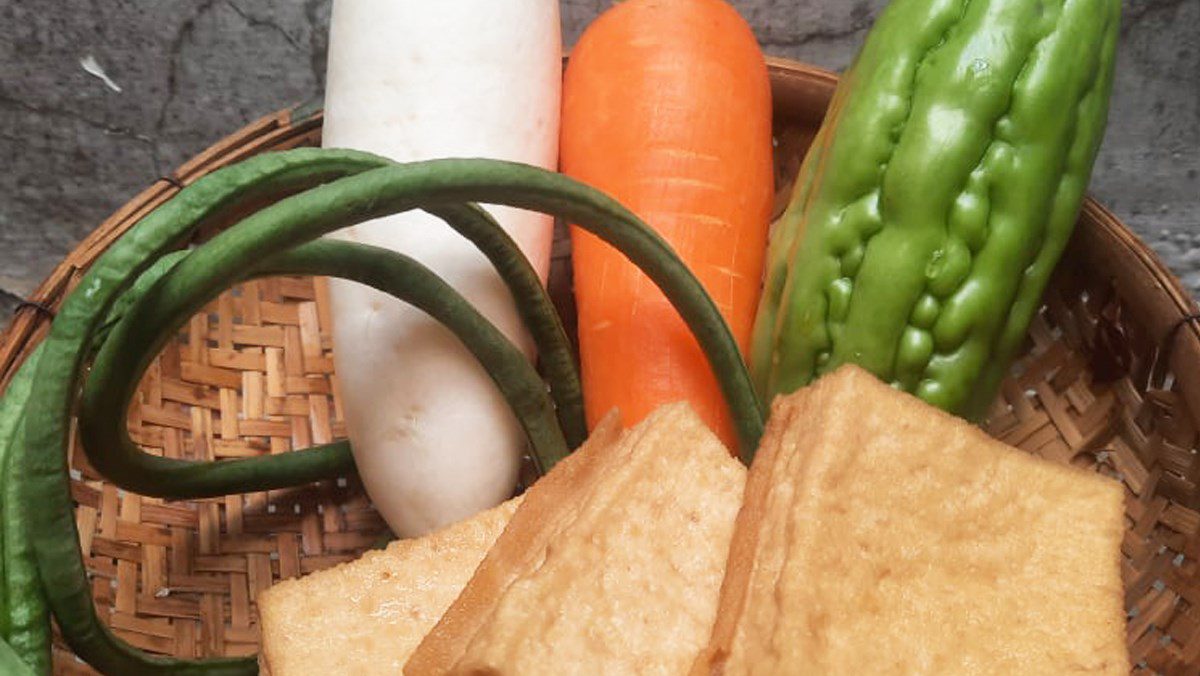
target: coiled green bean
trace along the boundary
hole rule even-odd
[[[347,225],[415,208],[424,209],[458,225],[473,219],[472,202],[494,203],[547,212],[580,225],[621,250],[660,287],[692,329],[714,369],[731,409],[747,463],[762,431],[762,411],[729,330],[700,284],[662,239],[616,202],[570,179],[529,166],[488,160],[443,160],[395,166],[371,155],[341,151],[298,150],[257,157],[204,178],[149,216],[100,258],[65,302],[46,340],[24,422],[28,442],[15,458],[23,475],[17,491],[22,501],[41,505],[30,513],[29,533],[50,605],[72,649],[98,669],[118,673],[253,673],[253,660],[232,659],[191,662],[146,655],[117,639],[95,618],[71,509],[66,473],[65,445],[73,398],[81,382],[84,355],[108,311],[134,279],[160,257],[183,243],[200,225],[250,201],[297,192],[252,215],[182,259],[149,289],[146,302],[133,302],[124,321],[113,328],[154,324],[162,308],[154,298],[212,298],[229,282],[254,271],[279,253]],[[276,485],[332,469],[305,467],[302,460],[290,460],[294,474],[288,474],[287,456],[304,457],[304,451],[271,458],[279,461],[250,485]],[[135,374],[146,355],[104,354],[97,366]],[[561,414],[578,400],[569,383],[555,392]],[[129,459],[109,448],[88,448],[89,453]],[[313,244],[293,256],[322,250],[323,244]],[[557,365],[547,371],[562,371],[566,362],[559,352]],[[220,462],[202,470],[220,477]],[[546,323],[543,336],[562,329]],[[224,488],[241,483],[246,477],[233,477]],[[106,383],[102,374],[94,374],[100,388]]]
[[[218,272],[207,264],[208,247],[201,247],[188,256],[198,261],[188,268],[194,275],[171,274],[146,294],[117,326],[98,354],[84,389],[79,418],[81,437],[94,468],[106,477],[120,475],[122,486],[145,495],[185,495],[208,498],[225,494],[229,485],[237,485],[240,493],[278,487],[268,465],[254,458],[213,463],[164,458],[143,452],[129,437],[124,415],[150,360],[194,313],[223,290],[201,297],[195,290],[206,288]],[[554,417],[554,407],[540,378],[521,352],[456,291],[424,266],[404,255],[376,247],[330,240],[317,240],[276,255],[238,279],[285,274],[299,274],[338,277],[364,283],[422,309],[449,328],[480,361],[507,398],[530,439],[535,460],[554,463],[570,450]],[[122,457],[119,466],[111,460]]]

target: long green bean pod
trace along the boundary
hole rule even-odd
[[[675,305],[694,332],[711,363],[733,412],[744,456],[748,460],[762,431],[762,412],[739,353],[727,327],[703,287],[661,237],[611,198],[571,179],[527,165],[492,160],[448,159],[384,167],[328,183],[282,200],[246,218],[240,225],[223,231],[205,245],[206,257],[187,256],[170,275],[209,280],[203,293],[211,296],[223,290],[223,283],[278,252],[346,226],[412,209],[431,209],[479,201],[541,211],[569,220],[618,248],[649,275]],[[151,321],[154,310],[147,306],[140,314],[135,306],[127,321]],[[205,266],[210,274],[201,275],[199,268]]]
[[[199,296],[195,290],[207,288],[216,273],[204,245],[188,256],[198,262],[188,268],[194,275],[170,274],[141,299],[115,328],[97,356],[84,389],[79,417],[81,438],[94,468],[124,487],[144,495],[209,497],[227,494],[229,485],[245,492],[279,487],[270,466],[259,459],[240,459],[212,463],[165,458],[143,452],[129,437],[124,414],[150,361],[197,310],[217,295]],[[554,417],[554,406],[540,377],[518,349],[456,291],[430,270],[409,257],[377,247],[329,240],[316,240],[274,256],[249,271],[248,277],[294,274],[338,277],[366,284],[422,309],[449,328],[475,355],[505,395],[529,437],[535,461],[554,463],[570,450]]]
[[[263,156],[212,174],[151,215],[100,258],[65,303],[47,339],[25,425],[29,442],[18,456],[26,477],[20,486],[21,499],[42,505],[30,515],[30,531],[49,601],[65,637],[79,655],[101,670],[124,673],[250,673],[255,669],[252,661],[235,659],[189,662],[146,655],[120,641],[99,622],[92,607],[72,516],[65,470],[65,439],[72,397],[80,382],[83,353],[118,295],[155,259],[179,245],[200,224],[249,198],[292,193],[314,183],[323,184],[274,203],[203,245],[204,256],[186,255],[149,293],[169,293],[172,279],[197,281],[184,291],[192,298],[211,297],[264,260],[334,229],[416,207],[432,211],[479,201],[547,212],[577,223],[617,247],[643,269],[677,307],[713,365],[733,413],[744,456],[748,461],[762,431],[762,412],[737,348],[716,308],[693,275],[662,239],[616,202],[570,179],[525,165],[483,160],[447,160],[379,167],[381,159],[359,153],[303,150]],[[155,302],[133,303],[125,320],[132,325],[154,320]],[[279,476],[263,476],[262,481],[278,481]],[[348,177],[324,183],[340,174]]]
[[[562,431],[571,448],[577,448],[588,437],[580,378],[571,344],[561,320],[533,267],[511,238],[485,210],[470,204],[433,207],[427,210],[472,242],[488,258],[518,301],[517,310],[536,346],[538,359],[554,399]]]
[[[130,439],[123,426],[123,412],[138,382],[120,379],[129,389],[106,388],[106,392],[121,391],[124,403],[119,410],[107,394],[99,399],[85,397],[81,428],[85,450],[94,468],[121,488],[156,497],[188,499],[285,487],[346,473],[353,462],[346,442],[340,441],[282,455],[208,463],[166,458],[145,453]],[[571,447],[578,446],[586,435],[579,380],[568,338],[543,286],[530,264],[513,241],[487,213],[475,205],[454,205],[429,209],[479,248],[493,264],[517,301],[517,307],[541,354],[561,427]],[[169,308],[160,304],[138,315],[143,325],[122,324],[139,336],[156,338],[155,342],[119,340],[105,353],[141,357],[141,363],[131,372],[141,376],[149,362],[191,314],[211,298],[191,299],[192,304],[180,310],[177,294]],[[149,289],[188,252],[177,252],[165,257],[140,277],[135,285]],[[562,452],[543,431],[533,439],[534,459],[539,466],[556,461]],[[107,382],[113,378],[110,359],[98,359],[88,382]],[[98,401],[97,408],[104,413],[88,414],[87,401]],[[211,265],[196,263],[194,269],[214,270]],[[136,295],[129,292],[119,299],[118,305]],[[524,420],[526,430],[535,429],[530,420]],[[176,283],[174,288],[181,291],[187,285]],[[203,246],[194,255],[205,256]],[[354,265],[345,265],[344,270],[353,271]]]
[[[151,656],[123,642],[96,620],[78,541],[68,484],[66,449],[72,410],[90,345],[113,305],[141,273],[165,254],[182,247],[202,225],[223,220],[248,205],[283,194],[290,194],[336,178],[384,165],[388,161],[366,153],[301,149],[286,153],[264,154],[205,176],[154,211],[118,240],[91,265],[74,291],[65,298],[45,340],[26,409],[24,447],[18,448],[13,462],[22,480],[14,485],[22,503],[38,505],[29,515],[28,528],[47,600],[64,636],[78,655],[97,669],[112,673],[253,674],[257,669],[254,659],[236,658],[200,662]]]
[[[20,499],[17,489],[22,479],[15,466],[17,451],[24,446],[24,423],[25,403],[33,384],[33,378],[43,350],[39,344],[29,355],[10,381],[0,402],[0,544],[0,584],[0,638],[14,655],[39,674],[50,670],[50,613],[43,592],[29,533],[26,528],[30,509],[37,507]]]
[[[11,645],[0,639],[0,672],[9,676],[34,676],[35,674],[48,672],[49,667],[47,664],[45,669],[40,669],[36,671],[25,662],[21,658]]]

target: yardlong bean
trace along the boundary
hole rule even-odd
[[[691,328],[714,369],[733,414],[743,458],[748,462],[763,429],[762,411],[734,341],[710,297],[665,241],[615,201],[573,180],[530,166],[490,160],[442,160],[400,165],[364,153],[305,149],[260,156],[207,176],[151,214],[99,258],[64,304],[45,341],[33,388],[24,411],[26,443],[16,450],[13,461],[23,477],[14,490],[19,501],[39,508],[30,511],[28,527],[44,590],[65,637],[78,654],[100,670],[115,673],[254,673],[253,660],[228,659],[193,662],[147,655],[119,640],[99,622],[92,607],[68,492],[65,447],[73,400],[83,380],[84,357],[100,332],[111,329],[112,346],[134,339],[152,349],[132,351],[103,346],[85,393],[84,425],[108,441],[125,434],[120,444],[89,442],[85,448],[117,485],[129,480],[150,491],[179,466],[148,464],[144,475],[121,473],[149,457],[130,443],[121,422],[137,376],[163,342],[176,323],[239,278],[297,267],[355,278],[418,297],[443,288],[421,276],[404,257],[328,242],[305,243],[341,227],[412,209],[423,209],[441,217],[484,250],[516,297],[521,315],[539,345],[562,427],[572,442],[583,436],[577,377],[560,323],[546,316],[549,303],[541,289],[531,294],[529,266],[476,202],[501,204],[553,214],[582,227],[621,250],[657,284]],[[515,384],[509,390],[530,434],[550,441],[536,445],[547,469],[567,448],[562,432],[550,420],[549,397],[518,350],[507,341],[497,342],[471,313],[458,309],[432,310],[481,345],[472,350],[506,375],[496,380]],[[272,464],[240,476],[236,463],[222,462],[187,468],[184,492],[288,486],[348,469],[345,446],[278,455]],[[202,224],[287,194],[192,252],[161,266],[162,280],[147,278],[144,299],[127,303],[126,317],[115,324],[103,320],[137,276],[184,243]],[[100,401],[114,382],[121,387],[120,405]],[[359,260],[375,260],[355,274]],[[95,426],[102,417],[117,426]]]
[[[211,463],[165,458],[143,452],[129,437],[124,415],[149,360],[192,315],[197,308],[212,300],[221,290],[204,297],[197,294],[219,271],[207,264],[208,249],[202,247],[191,254],[198,262],[188,268],[195,276],[169,275],[161,286],[154,287],[115,328],[97,356],[81,402],[80,435],[93,467],[107,477],[121,471],[121,485],[144,495],[181,495],[211,497],[225,494],[236,484],[238,493],[278,488],[268,466],[256,458]],[[377,247],[330,240],[316,240],[267,259],[250,273],[250,277],[295,274],[338,277],[364,283],[424,310],[452,331],[482,364],[504,394],[529,437],[535,460],[555,462],[570,450],[554,417],[554,406],[540,377],[521,351],[453,289],[429,269],[409,257]],[[111,461],[119,456],[124,461],[118,466]]]

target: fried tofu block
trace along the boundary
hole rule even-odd
[[[569,457],[528,491],[524,502],[459,597],[413,655],[404,672],[410,675],[453,673],[562,674],[684,673],[706,643],[711,629],[734,520],[742,498],[746,472],[688,406],[681,404],[661,408],[610,447],[586,449]]]
[[[368,552],[356,561],[279,583],[262,593],[258,599],[262,639],[261,661],[273,676],[394,673],[404,665],[412,651],[462,589],[521,501],[516,498],[467,520],[421,538],[391,542],[385,550]]]
[[[394,541],[385,550],[368,552],[358,560],[294,580],[283,581],[263,592],[258,599],[262,645],[260,661],[264,671],[276,676],[287,676],[398,673],[421,640],[455,599],[524,499],[520,497],[422,538]],[[577,454],[592,446],[609,447],[620,435],[620,420],[613,415],[602,422]]]
[[[1118,547],[1124,531],[1123,490],[1115,480],[1041,460],[989,438],[981,430],[886,385],[858,367],[843,367],[810,387],[775,402],[764,440],[751,468],[710,646],[695,664],[692,674],[991,674],[1128,673]]]

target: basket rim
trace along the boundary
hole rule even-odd
[[[263,116],[222,138],[187,161],[170,174],[159,178],[108,216],[63,259],[8,321],[0,339],[0,391],[49,326],[51,315],[41,308],[55,309],[80,275],[119,236],[148,212],[206,173],[246,157],[261,149],[310,132],[322,124],[323,111],[309,104],[297,104]],[[1169,361],[1187,392],[1192,417],[1200,421],[1200,372],[1193,366],[1200,362],[1200,323],[1196,302],[1154,251],[1105,206],[1087,194],[1079,218],[1094,227],[1076,227],[1072,238],[1126,279],[1143,282],[1123,285],[1117,290],[1134,308],[1141,309],[1146,327],[1162,340],[1172,336]],[[768,56],[766,60],[771,77],[776,114],[785,109],[790,119],[814,119],[823,116],[839,80],[836,72],[787,58]]]

